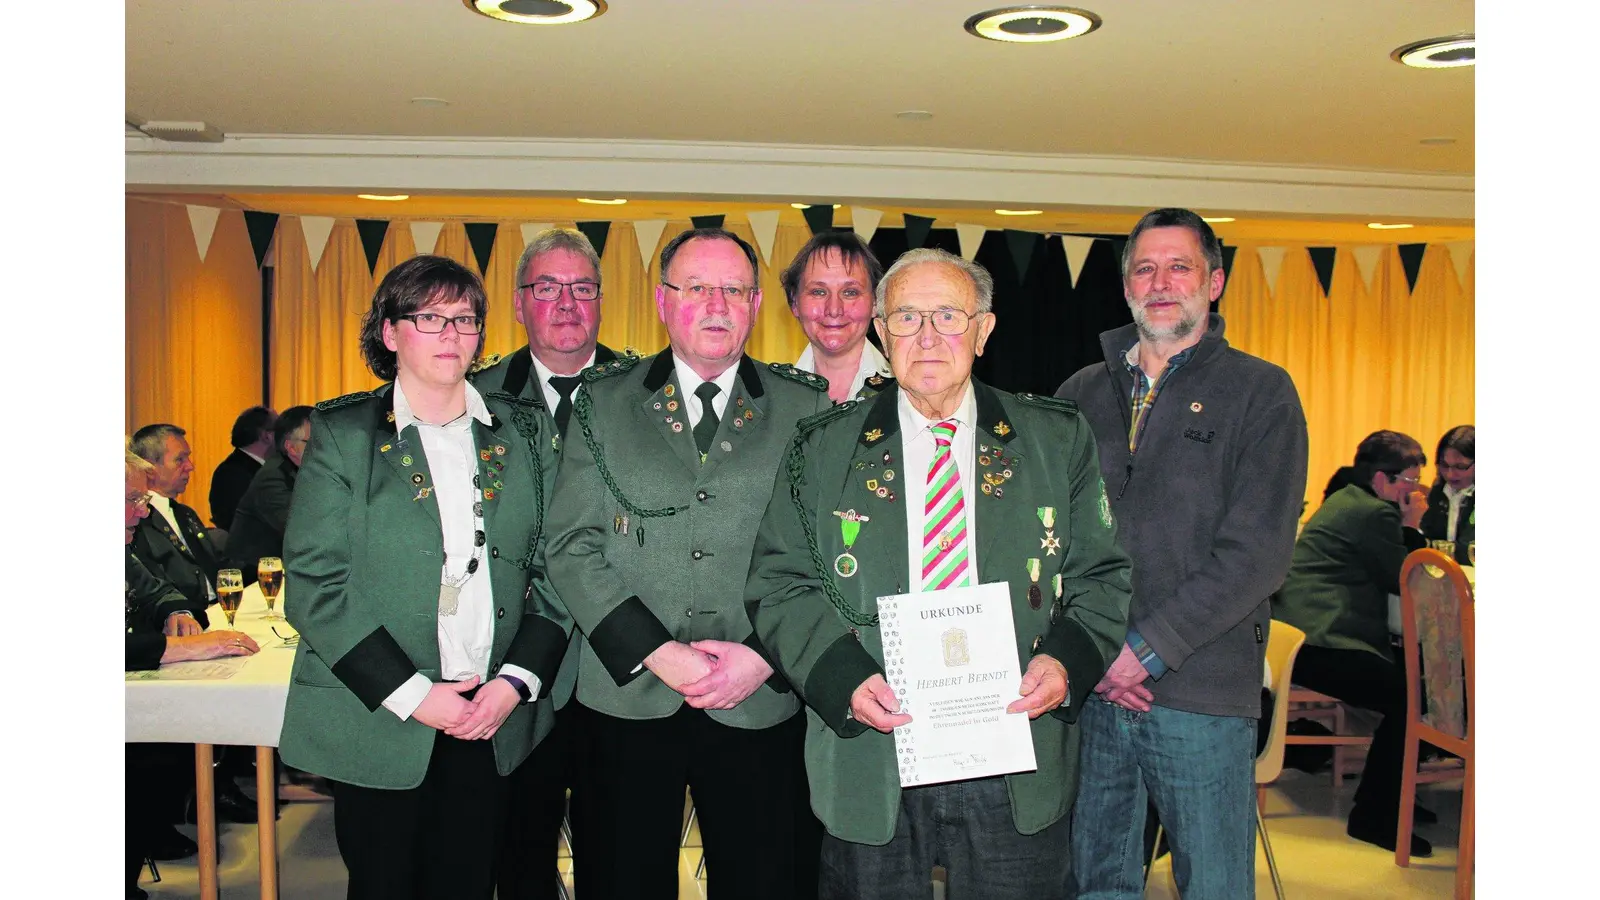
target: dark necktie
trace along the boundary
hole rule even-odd
[[[565,437],[572,409],[571,397],[576,387],[581,381],[581,376],[576,375],[570,376],[552,375],[549,379],[549,383],[553,386],[561,397],[554,411],[554,418],[560,434]]]
[[[714,382],[704,382],[696,389],[695,394],[701,401],[702,413],[700,420],[693,430],[694,437],[703,461],[708,452],[720,424],[713,405],[713,398],[720,392],[720,388]]]

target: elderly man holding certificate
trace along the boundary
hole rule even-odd
[[[940,250],[912,250],[891,266],[876,290],[874,323],[886,347],[899,387],[865,400],[849,401],[801,422],[759,531],[745,596],[757,636],[808,706],[806,761],[814,809],[825,825],[821,897],[878,898],[931,897],[933,866],[944,866],[950,899],[1063,896],[1068,882],[1068,815],[1077,789],[1078,710],[1121,647],[1130,597],[1129,560],[1118,547],[1091,434],[1071,403],[995,390],[970,377],[994,324],[992,279],[983,268]]]

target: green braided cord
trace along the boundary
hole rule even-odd
[[[587,382],[577,389],[573,403],[573,412],[579,423],[585,444],[589,450],[603,481],[614,498],[630,514],[643,519],[673,516],[688,509],[688,505],[655,509],[645,509],[637,506],[625,497],[616,483],[605,462],[603,453],[590,428],[589,417],[592,407]]]
[[[520,404],[512,404],[511,420],[516,430],[528,443],[532,455],[534,482],[534,507],[539,513],[538,522],[529,540],[527,552],[518,560],[510,560],[513,565],[523,570],[531,569],[544,523],[545,504],[542,467],[540,460],[542,444],[538,438],[538,424],[533,414]],[[510,395],[498,394],[503,398]]]
[[[879,617],[875,614],[869,615],[862,613],[845,600],[831,577],[827,575],[825,564],[815,533],[800,495],[800,485],[804,479],[806,459],[801,447],[807,432],[803,429],[796,432],[786,457],[791,497],[800,519],[813,565],[816,569],[825,595],[841,617],[855,626],[877,626]]]

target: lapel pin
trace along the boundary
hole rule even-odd
[[[412,457],[410,455],[402,456],[401,461],[402,465],[407,466],[412,465],[413,461]]]
[[[733,448],[731,442],[725,440],[720,442],[720,448],[725,452],[730,452]]]
[[[421,473],[413,473],[410,480],[411,480],[412,484],[419,486],[423,484],[425,480],[425,476]]]
[[[674,421],[671,424],[672,430],[676,433],[682,432],[683,428],[682,423]]]
[[[665,387],[663,391],[664,396],[671,398],[671,397],[675,396],[675,385],[668,383]]]
[[[496,455],[503,456],[506,452],[506,447],[503,445],[497,445],[493,448]]]
[[[1203,406],[1200,402],[1196,401],[1191,403],[1190,406],[1191,411],[1195,413],[1199,413],[1203,410]]]
[[[873,428],[864,433],[864,439],[868,442],[875,442],[879,440],[883,437],[883,433],[881,429],[877,428]]]
[[[392,445],[387,443],[380,447],[380,452],[387,453],[392,449]]]
[[[999,436],[1004,437],[1009,434],[1012,430],[1002,419],[996,425],[993,430]]]

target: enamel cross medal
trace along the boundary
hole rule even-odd
[[[833,511],[841,520],[841,530],[845,551],[836,558],[834,565],[836,573],[841,577],[850,578],[858,571],[858,562],[851,551],[860,531],[860,523],[870,521],[869,516],[859,514],[853,508],[845,511]]]

